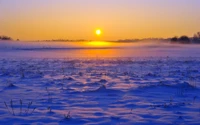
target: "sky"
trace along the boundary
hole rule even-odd
[[[0,0],[0,35],[6,35],[15,39],[26,40],[67,39],[76,39],[99,40],[97,39],[110,40],[144,38],[156,37],[157,38],[163,37],[164,38],[183,35],[194,36],[192,35],[200,30],[200,6],[200,0]],[[96,29],[102,29],[102,36],[96,36],[95,34]]]

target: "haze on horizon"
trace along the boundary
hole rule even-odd
[[[108,1],[101,0],[0,0],[0,35],[7,35],[13,37],[14,39],[31,40],[60,39],[82,39],[95,40],[95,39],[112,40],[134,38],[163,37],[163,38],[184,35],[193,36],[194,33],[200,30],[199,20],[200,22],[200,7],[199,9],[200,0],[106,0]],[[101,29],[103,33],[102,36],[98,38],[94,33],[97,28]]]

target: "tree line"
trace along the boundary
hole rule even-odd
[[[196,32],[198,33],[194,34],[193,38],[192,36],[191,38],[185,35],[180,37],[175,37],[171,38],[171,42],[174,43],[181,43],[185,44],[196,43],[200,44],[200,32]]]
[[[12,40],[12,38],[7,36],[0,36],[0,40]]]
[[[169,40],[170,40],[172,44],[173,43],[179,43],[188,44],[193,43],[200,44],[200,32],[197,32],[193,37],[189,37],[185,35],[184,35],[180,37],[176,37],[176,36],[172,38],[166,39]],[[0,40],[14,40],[10,37],[6,36],[2,35],[4,36],[0,36]],[[133,42],[134,40],[134,42],[138,40],[139,41],[138,39],[131,40],[125,39],[127,40],[120,40],[117,42],[123,42],[127,41],[125,42],[129,41],[127,42]],[[59,40],[59,41],[66,41],[66,40],[60,39]],[[58,41],[58,40],[52,40],[53,41]],[[19,39],[16,40],[19,41]],[[71,40],[67,40],[68,41],[69,41]],[[85,41],[84,39],[83,41]]]

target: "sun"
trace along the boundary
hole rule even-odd
[[[96,35],[99,36],[102,34],[102,31],[99,29],[96,30]]]

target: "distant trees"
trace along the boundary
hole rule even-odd
[[[7,36],[0,36],[0,40],[12,40],[12,38]]]
[[[178,37],[174,37],[172,38],[171,39],[172,42],[177,42],[178,41]]]
[[[187,36],[181,36],[178,40],[182,43],[188,44],[189,42],[190,44],[190,38]]]
[[[171,42],[176,43],[182,43],[187,44],[191,43],[191,41],[189,37],[184,35],[185,36],[178,37],[180,38],[176,37],[171,38]]]
[[[196,32],[198,33],[194,34],[193,41],[195,43],[200,43],[200,32]]]
[[[189,37],[184,35],[185,36],[178,37],[174,37],[170,39],[172,43],[181,43],[185,44],[196,43],[200,44],[200,32],[196,32],[198,33],[194,34],[194,36],[190,38]]]

